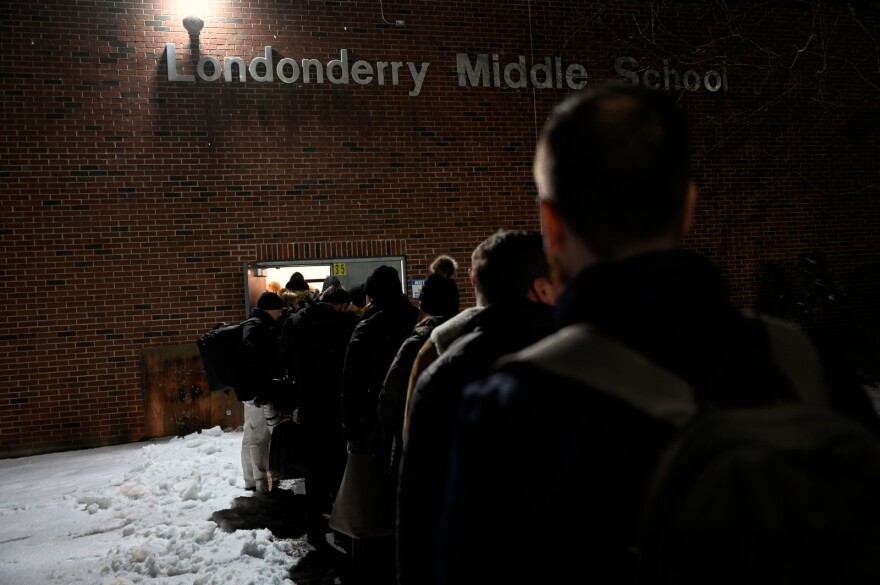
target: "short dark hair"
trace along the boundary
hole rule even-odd
[[[487,303],[492,304],[508,301],[516,301],[526,299],[534,280],[540,277],[550,278],[550,268],[544,252],[542,238],[539,233],[518,230],[512,231],[499,230],[477,246],[472,255],[472,270],[479,288]]]
[[[535,176],[541,197],[555,204],[564,219],[578,235],[601,256],[608,256],[622,243],[640,241],[675,232],[680,228],[691,176],[688,126],[678,106],[663,92],[638,86],[609,83],[575,94],[559,105],[543,129],[535,160]]]

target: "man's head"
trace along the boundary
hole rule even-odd
[[[262,293],[257,302],[257,308],[263,311],[277,320],[281,316],[284,305],[282,299],[276,294],[269,291]]]
[[[360,309],[364,309],[367,303],[366,296],[364,289],[365,288],[363,284],[358,284],[348,290],[351,302],[351,306]]]
[[[346,311],[351,300],[348,293],[341,284],[331,284],[327,289],[322,292],[319,298],[319,302],[326,303],[332,306],[336,311]]]
[[[288,290],[295,291],[305,290],[308,291],[309,287],[303,276],[300,272],[294,272],[289,280],[285,286]]]
[[[477,246],[472,255],[471,279],[477,289],[478,298],[482,304],[493,304],[518,301],[527,299],[552,304],[555,299],[555,287],[552,283],[551,271],[544,252],[541,235],[536,232],[499,230]]]
[[[389,304],[401,297],[403,295],[401,282],[397,270],[392,267],[385,265],[380,265],[372,271],[367,278],[364,286],[364,290],[368,300],[377,306],[384,306]]]
[[[642,250],[673,247],[683,234],[690,219],[695,192],[691,179],[688,126],[676,104],[665,93],[640,87],[608,84],[575,95],[560,104],[544,127],[537,149],[534,171],[542,206],[548,252],[566,277],[596,261],[618,259]]]
[[[440,316],[450,317],[456,315],[459,310],[459,294],[458,287],[454,279],[454,275],[457,268],[457,262],[448,255],[440,255],[432,263],[430,267],[432,271],[423,284],[420,294],[420,307],[424,313],[435,317]]]

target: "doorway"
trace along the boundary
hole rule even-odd
[[[267,282],[277,281],[283,287],[294,272],[300,272],[310,287],[320,291],[325,279],[332,275],[338,278],[343,287],[347,289],[363,284],[375,268],[384,264],[395,269],[400,277],[402,293],[407,294],[407,284],[405,256],[383,256],[381,257],[339,258],[312,260],[260,261],[244,265],[245,277],[245,315],[247,316],[261,294],[266,291]]]

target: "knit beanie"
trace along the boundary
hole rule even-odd
[[[425,313],[432,316],[452,316],[458,313],[459,307],[459,293],[457,285],[453,279],[457,264],[453,258],[441,254],[431,265],[432,274],[426,280],[422,287],[420,295],[420,306]]]
[[[402,295],[402,288],[398,273],[394,268],[386,265],[380,265],[367,277],[364,289],[366,295],[372,298],[376,305],[382,305],[391,302]]]
[[[350,297],[351,303],[360,309],[364,308],[366,304],[366,297],[363,284],[358,284],[348,290],[349,295]]]
[[[257,302],[257,308],[264,310],[281,310],[284,306],[283,302],[280,296],[269,291],[262,293]]]
[[[284,287],[292,291],[305,290],[309,289],[308,285],[301,273],[295,272]]]

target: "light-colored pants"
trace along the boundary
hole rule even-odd
[[[241,457],[245,486],[247,488],[254,488],[259,492],[268,492],[268,484],[266,471],[270,436],[262,408],[254,405],[253,401],[244,401],[244,424]]]

